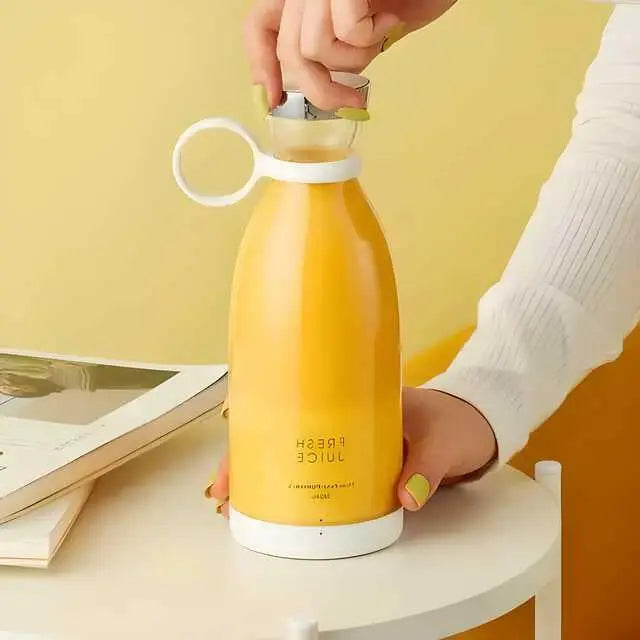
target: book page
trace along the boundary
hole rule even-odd
[[[215,366],[163,366],[65,358],[57,356],[0,350],[0,498],[120,436],[149,422],[180,405],[218,380],[226,373],[226,368]]]
[[[60,544],[79,513],[91,492],[93,483],[89,482],[70,493],[30,512],[24,516],[0,525],[0,564],[20,565],[22,560],[41,560],[48,563]],[[25,562],[28,567],[30,562]]]

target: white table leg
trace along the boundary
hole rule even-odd
[[[535,597],[535,640],[561,640],[562,630],[562,582],[561,578],[562,570],[562,534],[560,534],[555,554],[555,576],[552,581],[540,590]],[[540,461],[535,466],[535,480],[550,491],[558,503],[559,508],[562,509],[561,492],[561,464],[554,461]]]
[[[319,634],[318,623],[313,620],[297,618],[292,618],[287,623],[285,640],[319,640]]]

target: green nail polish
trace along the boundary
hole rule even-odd
[[[217,478],[217,471],[214,471],[209,478],[209,479],[205,488],[204,493],[205,497],[209,499],[212,498],[211,491],[213,489],[215,482]]]
[[[406,491],[411,495],[417,506],[421,507],[426,503],[431,491],[430,484],[424,476],[418,473],[412,475],[406,483],[405,486]]]
[[[405,30],[405,23],[399,23],[399,24],[391,28],[384,40],[381,49],[382,53],[383,52],[387,51],[392,45],[403,37]]]
[[[360,122],[368,121],[370,118],[369,112],[365,109],[359,108],[344,107],[337,110],[336,115],[340,118]]]
[[[254,84],[252,90],[253,94],[253,98],[255,106],[259,113],[261,117],[266,117],[270,111],[270,107],[266,90],[263,85],[258,84]]]

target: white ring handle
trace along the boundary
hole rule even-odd
[[[206,118],[192,125],[179,137],[173,152],[173,174],[178,185],[189,198],[205,206],[220,207],[234,204],[245,197],[262,177],[268,177],[279,181],[310,184],[321,184],[343,182],[359,176],[361,169],[361,161],[356,155],[350,155],[341,160],[326,162],[294,162],[281,160],[260,150],[255,140],[247,130],[235,121],[227,118]],[[202,194],[198,192],[189,185],[182,173],[181,164],[181,152],[186,143],[198,133],[209,129],[225,129],[237,134],[250,146],[253,156],[253,167],[251,175],[243,187],[233,193],[219,196]]]
[[[175,146],[173,153],[173,172],[175,180],[181,189],[189,198],[205,206],[220,207],[234,204],[244,198],[251,190],[263,175],[261,169],[264,163],[265,154],[260,150],[255,140],[248,131],[233,119],[219,118],[207,118],[195,123],[182,133]],[[181,158],[182,150],[187,142],[198,133],[212,129],[225,129],[237,134],[250,146],[253,156],[253,167],[251,175],[245,184],[238,190],[230,194],[220,196],[201,194],[190,186],[183,175],[181,165]]]

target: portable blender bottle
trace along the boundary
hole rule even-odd
[[[296,88],[285,90],[286,100],[267,117],[275,153],[265,155],[249,133],[234,121],[213,117],[194,124],[181,135],[174,150],[173,167],[178,186],[192,199],[206,206],[227,206],[244,198],[261,178],[265,179],[264,190],[245,231],[235,266],[229,317],[229,407],[230,529],[241,546],[266,554],[294,558],[325,559],[360,555],[381,549],[395,542],[402,530],[403,514],[395,490],[402,463],[401,378],[397,292],[392,264],[383,233],[359,183],[361,162],[351,147],[359,124],[316,109]],[[234,194],[219,196],[199,194],[188,185],[181,171],[181,150],[189,139],[204,129],[227,129],[240,135],[253,150],[254,169],[247,183]],[[335,80],[352,85],[368,98],[369,81],[359,76],[335,73]]]

